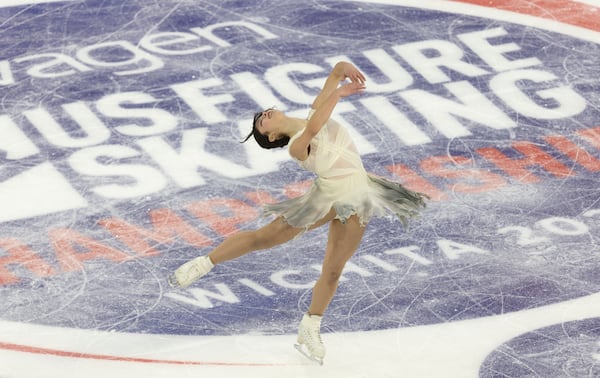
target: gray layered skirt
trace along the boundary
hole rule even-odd
[[[264,215],[270,215],[281,216],[289,224],[294,227],[307,229],[328,214],[333,207],[336,213],[336,218],[344,222],[353,215],[357,215],[362,225],[366,225],[372,217],[382,217],[391,213],[396,215],[405,227],[408,225],[408,218],[417,216],[420,210],[424,208],[427,195],[407,189],[400,184],[368,173],[360,173],[328,179],[317,178],[306,193],[298,197],[277,203],[264,205]]]

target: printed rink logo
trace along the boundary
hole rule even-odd
[[[323,254],[325,231],[313,231],[287,245],[253,254],[220,266],[188,289],[174,290],[165,286],[168,273],[190,258],[207,253],[228,234],[264,224],[259,205],[299,195],[312,177],[289,160],[286,151],[269,152],[239,140],[249,132],[252,113],[270,105],[303,117],[332,65],[339,60],[351,61],[367,74],[368,92],[340,103],[335,117],[351,130],[369,170],[429,194],[433,199],[425,213],[405,231],[397,220],[372,221],[360,250],[350,262],[327,316],[326,331],[362,331],[441,323],[520,311],[584,296],[600,291],[600,206],[598,199],[600,152],[598,44],[561,34],[501,21],[411,7],[358,2],[311,4],[269,1],[259,9],[239,1],[223,6],[208,3],[112,1],[61,3],[2,9],[0,77],[2,113],[0,117],[0,264],[1,316],[4,320],[106,331],[206,335],[294,333],[299,314],[306,309]]]

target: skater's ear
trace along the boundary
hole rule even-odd
[[[280,135],[272,133],[269,133],[269,135],[267,137],[270,143],[274,143],[283,138]]]

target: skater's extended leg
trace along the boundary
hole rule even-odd
[[[206,274],[217,264],[240,257],[250,252],[270,248],[288,241],[292,239],[300,233],[304,229],[292,227],[280,217],[270,223],[257,230],[239,232],[228,237],[218,246],[206,256],[201,256],[187,262],[178,268],[169,278],[169,283],[175,287],[186,287],[198,279]],[[311,229],[318,227],[330,221],[336,214],[332,211],[322,219],[309,228]]]
[[[289,241],[303,231],[303,229],[290,226],[283,218],[279,217],[272,222],[259,229],[252,231],[242,231],[227,238],[208,255],[213,263],[217,264],[240,257],[250,252],[265,249],[271,248]],[[309,229],[313,229],[321,226],[329,222],[335,216],[335,212],[331,209],[330,213],[310,227]]]
[[[208,255],[214,264],[218,264],[226,261],[235,259],[253,251],[267,249],[286,242],[292,239],[300,233],[302,229],[292,227],[281,218],[277,218],[272,222],[259,229],[250,231],[242,231],[228,237],[212,251]]]
[[[169,283],[175,287],[187,287],[195,281],[209,272],[217,264],[237,258],[253,251],[269,248],[287,241],[299,234],[303,230],[292,227],[280,218],[277,219],[257,230],[249,231],[242,231],[228,237],[211,252],[207,255],[198,257],[183,264],[169,277]]]

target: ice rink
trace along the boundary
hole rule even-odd
[[[2,0],[0,10],[0,378],[235,377],[385,378],[600,377],[600,0],[518,0],[242,1],[140,0],[46,1]],[[367,75],[367,92],[339,102],[334,117],[349,129],[369,171],[431,196],[426,210],[405,229],[394,217],[370,221],[360,248],[347,265],[338,291],[323,321],[322,336],[328,352],[323,367],[310,362],[293,349],[297,327],[319,273],[327,234],[326,228],[310,231],[285,245],[257,252],[221,265],[187,289],[170,289],[165,278],[183,262],[208,252],[231,233],[263,226],[269,219],[261,216],[261,205],[303,194],[313,178],[283,151],[262,150],[253,143],[238,143],[249,131],[253,112],[272,106],[303,118],[332,66],[339,60],[351,61]]]

